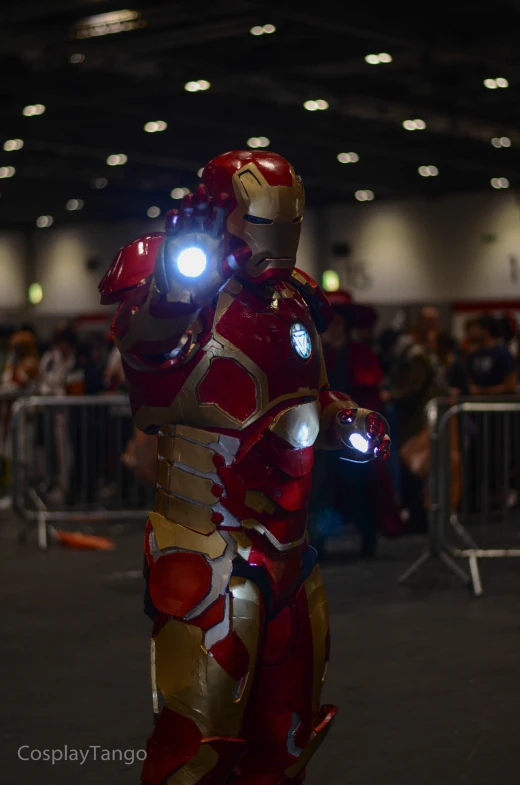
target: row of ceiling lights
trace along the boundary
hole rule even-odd
[[[270,146],[270,138],[263,136],[258,137],[250,137],[247,141],[247,145],[251,148],[264,148]],[[162,132],[168,128],[166,121],[150,121],[145,124],[144,130],[149,133]],[[5,152],[17,151],[23,148],[24,142],[21,138],[7,140],[3,143],[3,148]],[[337,159],[341,164],[352,163],[359,161],[359,157],[355,152],[347,153],[342,152],[337,155]],[[111,154],[107,159],[107,164],[111,166],[122,165],[128,161],[128,157],[124,154]],[[501,137],[495,137],[491,139],[492,146],[498,149],[502,147],[507,148],[511,147],[511,138],[503,136]],[[408,130],[422,129],[426,127],[424,121],[417,119],[412,121],[406,121],[402,124]]]
[[[330,106],[327,100],[320,98],[304,100],[303,106],[306,110],[311,112],[327,110]],[[184,89],[189,92],[193,92],[206,91],[211,87],[211,83],[207,80],[188,81],[184,86]],[[425,121],[419,117],[414,119],[407,119],[402,122],[403,128],[408,131],[425,130],[427,126]],[[144,130],[149,133],[165,131],[169,125],[162,120],[148,121],[144,126]],[[35,116],[43,114],[47,108],[42,104],[24,106],[23,113],[26,116]],[[506,137],[501,137],[492,139],[492,144],[496,147],[502,146],[506,147],[510,146],[510,140]],[[378,62],[389,62],[392,60],[391,56],[385,53],[377,55],[367,55],[367,58],[378,58]],[[507,87],[509,82],[505,79],[500,78],[495,80],[485,80],[485,82],[494,83],[495,87]],[[380,58],[391,58],[389,60]],[[490,87],[490,84],[485,85]]]
[[[276,27],[272,24],[267,24],[263,25],[257,25],[253,26],[250,30],[250,34],[254,36],[259,36],[265,34],[272,34],[276,32]]]
[[[145,123],[144,130],[149,133],[153,133],[165,131],[169,125],[164,121],[158,120]],[[252,148],[263,148],[268,147],[270,143],[270,138],[263,136],[258,137],[250,137],[247,141],[247,145]],[[22,149],[24,145],[24,141],[20,138],[7,140],[4,143],[3,148],[5,152],[16,151]],[[424,120],[418,118],[414,120],[405,120],[402,126],[407,130],[423,130],[427,127]],[[128,157],[124,154],[121,153],[108,156],[106,163],[111,166],[122,165],[128,161]],[[491,139],[492,146],[498,149],[511,147],[511,138],[504,136],[500,137],[495,137]],[[337,154],[337,158],[340,163],[350,163],[359,161],[359,156],[355,153],[342,153]],[[306,102],[306,104],[316,104],[316,108],[325,108],[317,105],[321,102]]]
[[[128,163],[128,157],[125,153],[110,154],[106,160],[108,166],[119,166]],[[264,148],[270,145],[269,138],[263,136],[259,137],[250,137],[247,141],[247,145],[252,148]],[[359,162],[359,155],[354,152],[342,152],[337,155],[337,160],[343,164]],[[5,141],[3,146],[5,151],[21,150],[25,143],[19,138]],[[163,121],[152,121],[145,124],[144,128],[149,132],[164,131],[168,125]],[[418,168],[419,174],[424,177],[437,176],[439,172],[438,168],[432,165],[423,165]],[[511,140],[507,137],[496,137],[491,140],[492,145],[497,148],[511,146]],[[13,177],[16,171],[13,166],[0,167],[0,179]],[[91,181],[91,188],[100,189],[106,187],[107,182],[106,178],[96,178]],[[172,198],[179,199],[183,197],[187,191],[183,188],[174,188],[171,193]],[[424,121],[414,119],[414,127],[420,127]],[[506,178],[494,178],[490,183],[502,181]],[[203,166],[197,173],[200,178],[203,170]],[[501,184],[499,187],[508,187]]]
[[[372,53],[365,55],[364,59],[366,63],[371,65],[386,64],[393,62],[393,56],[386,52],[383,52],[378,54]],[[503,77],[487,78],[483,80],[484,86],[489,89],[505,88],[509,87],[509,81]],[[277,28],[272,24],[269,23],[264,25],[255,25],[249,30],[252,35],[257,37],[266,34],[272,34],[276,32]],[[210,89],[210,83],[205,80],[200,80],[197,82],[189,82],[185,84],[185,89],[191,92]],[[106,25],[106,32],[121,32],[132,28],[123,26],[130,23],[128,21],[119,27],[117,22],[114,26],[110,25]],[[78,64],[84,62],[86,56],[81,53],[74,53],[69,58],[70,64]],[[101,35],[97,31],[94,35]]]
[[[484,86],[489,89],[506,88],[509,86],[508,80],[502,77],[497,78],[486,78],[483,82]]]
[[[358,189],[354,195],[355,199],[360,202],[369,202],[375,200],[375,195],[373,191],[369,189]],[[53,216],[49,215],[41,215],[36,220],[36,226],[39,228],[50,228],[54,222]],[[510,184],[507,178],[493,178],[490,183],[494,189],[505,189],[509,188]],[[66,204],[67,211],[76,211],[81,210],[84,206],[84,201],[79,199],[70,199]],[[420,167],[419,173],[423,176],[436,176],[439,170],[434,166]],[[151,205],[146,212],[148,218],[157,219],[161,214],[161,208],[155,205]],[[181,199],[190,191],[186,188],[174,188],[170,194],[173,199]]]

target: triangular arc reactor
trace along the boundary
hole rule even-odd
[[[306,328],[300,323],[292,324],[291,331],[291,339],[292,345],[299,357],[303,359],[307,359],[311,356],[312,350],[310,335]]]

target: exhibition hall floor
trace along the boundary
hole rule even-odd
[[[483,565],[485,596],[478,600],[439,567],[429,565],[412,587],[399,588],[395,580],[421,549],[421,539],[383,543],[379,560],[360,563],[341,551],[341,541],[329,544],[334,553],[322,563],[331,609],[333,653],[323,699],[340,704],[340,712],[328,739],[310,767],[307,785],[512,785],[520,780],[520,563],[512,561]],[[34,543],[18,544],[11,518],[2,518],[0,533],[1,602],[3,639],[1,648],[2,698],[2,783],[35,782],[48,785],[138,785],[140,764],[98,759],[104,750],[121,750],[128,757],[142,749],[152,721],[148,660],[149,623],[141,611],[141,532],[122,534],[115,552],[66,551],[56,546],[42,554]],[[70,751],[97,747],[97,759],[57,763],[20,761],[34,750],[66,749]]]

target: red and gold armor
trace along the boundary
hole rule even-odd
[[[327,324],[331,309],[315,282],[294,267],[304,205],[303,185],[290,163],[272,152],[235,151],[215,158],[204,171],[199,189],[167,216],[166,231],[141,237],[122,249],[100,285],[103,302],[120,302],[113,326],[115,340],[122,353],[135,422],[142,431],[158,434],[157,500],[146,527],[145,546],[148,609],[153,618],[152,661],[154,700],[158,714],[142,776],[144,785],[216,785],[227,782],[246,785],[279,785],[302,781],[308,761],[329,729],[337,707],[319,705],[329,652],[328,611],[315,553],[306,540],[306,510],[315,447],[343,450],[349,458],[363,460],[389,454],[385,421],[379,415],[358,409],[348,396],[328,390],[319,334]]]

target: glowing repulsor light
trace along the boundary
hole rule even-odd
[[[369,444],[368,440],[364,438],[360,433],[354,433],[349,436],[349,440],[352,447],[360,452],[364,453],[368,452]]]
[[[205,271],[207,264],[207,257],[203,250],[195,245],[184,249],[178,254],[176,261],[177,267],[180,273],[186,277],[195,278],[199,277]]]

